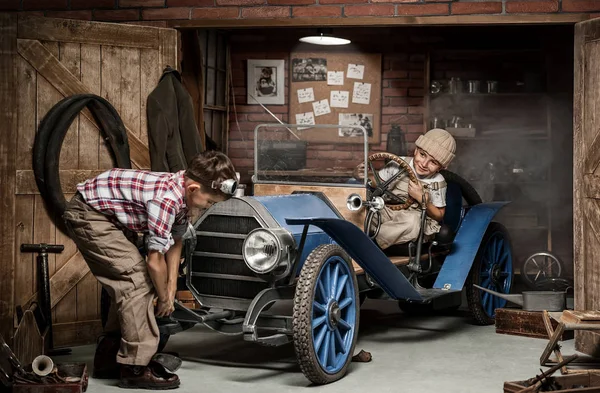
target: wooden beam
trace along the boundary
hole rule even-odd
[[[77,184],[94,177],[105,171],[106,170],[87,170],[73,169],[71,170],[60,170],[59,173],[62,190],[64,194],[72,194],[76,193],[76,188]],[[40,194],[36,184],[33,170],[16,170],[16,195],[36,195]]]
[[[596,199],[600,199],[600,177],[592,174],[584,174],[583,179],[584,197]]]
[[[102,333],[102,329],[101,320],[92,320],[88,321],[82,321],[67,323],[61,323],[53,324],[53,344],[58,347],[65,346],[75,346],[96,343],[97,339]]]
[[[24,58],[65,97],[77,94],[89,94],[92,92],[65,68],[56,57],[53,56],[39,41],[31,40],[23,40],[19,39],[17,45],[19,54]],[[125,124],[130,150],[130,155],[131,161],[138,168],[150,168],[149,150],[131,130],[132,129]],[[93,124],[98,127],[91,114],[87,108],[81,112]]]
[[[0,200],[0,254],[2,258],[0,264],[0,334],[7,340],[11,339],[13,331],[14,294],[15,226],[15,182],[17,135],[17,124],[16,65],[17,18],[15,14],[0,13],[0,76],[0,136]]]
[[[161,29],[159,35],[159,52],[160,56],[159,60],[159,64],[161,68],[161,71],[168,66],[174,69],[179,70],[178,57],[178,48],[177,31],[170,29]]]
[[[25,39],[93,44],[142,48],[159,48],[159,29],[153,27],[118,24],[114,23],[104,23],[76,20],[58,19],[30,16],[19,16],[18,23],[18,38]]]
[[[50,287],[51,307],[54,308],[59,301],[65,296],[90,272],[89,268],[82,255],[78,250],[50,279]],[[37,301],[39,295],[37,292],[30,297],[24,306],[28,307],[33,301]]]
[[[577,14],[554,14],[532,15],[463,15],[429,16],[420,17],[412,16],[380,17],[340,18],[318,18],[318,26],[342,26],[346,27],[369,26],[375,27],[392,26],[433,25],[493,25],[548,24],[573,24],[590,19],[590,14],[581,13]],[[236,28],[259,27],[311,27],[315,25],[315,18],[277,18],[273,19],[241,19],[219,20],[215,19],[199,20],[175,20],[166,22],[168,26],[174,28]]]

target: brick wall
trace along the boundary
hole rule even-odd
[[[400,125],[411,148],[419,135],[424,132],[423,119],[424,106],[425,56],[419,53],[387,52],[383,52],[382,64],[381,119],[381,142],[377,145],[370,145],[370,153],[385,150],[388,134],[393,123]],[[229,153],[238,171],[247,176],[249,170],[253,169],[253,129],[259,124],[267,122],[271,123],[275,120],[259,105],[248,105],[246,93],[246,65],[248,59],[285,59],[286,81],[285,97],[287,105],[271,105],[265,106],[284,122],[290,122],[288,117],[289,83],[288,76],[290,53],[279,51],[264,52],[264,45],[256,44],[255,50],[247,43],[248,35],[231,37],[232,46],[231,53],[233,87],[232,91],[234,96],[229,99],[235,101],[235,108],[230,104],[230,122]],[[309,147],[307,154],[307,167],[325,168],[331,166],[353,168],[362,160],[362,152],[360,146],[352,145],[321,145]]]
[[[463,15],[476,14],[492,15],[600,12],[600,0],[457,0],[453,1],[435,0],[2,0],[0,4],[0,11],[18,11],[51,17],[106,21],[147,23],[159,26],[166,26],[168,20],[203,19],[234,19],[334,17],[347,18],[366,17]]]

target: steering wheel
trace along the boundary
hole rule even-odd
[[[388,196],[395,204],[386,204],[387,207],[396,211],[406,209],[416,202],[413,198],[407,195],[406,200],[394,194],[388,187],[397,179],[400,178],[404,175],[408,175],[409,179],[415,183],[420,184],[415,174],[408,163],[399,157],[393,154],[385,152],[372,154],[368,158],[369,170],[372,173],[376,183],[371,192],[372,197],[383,196]],[[373,162],[383,159],[388,159],[397,163],[399,167],[399,171],[389,179],[384,182],[379,176],[377,170],[373,167]]]

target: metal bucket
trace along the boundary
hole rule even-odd
[[[507,294],[499,293],[483,287],[473,284],[474,287],[521,306],[524,311],[563,311],[566,307],[566,292],[550,291],[526,291],[521,294]]]

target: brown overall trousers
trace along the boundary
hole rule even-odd
[[[157,351],[159,339],[159,331],[155,319],[153,302],[155,295],[154,287],[148,272],[146,262],[135,245],[128,240],[123,231],[105,216],[86,204],[79,193],[71,199],[63,216],[70,236],[76,244],[94,275],[111,296],[112,302],[107,323],[104,329],[106,333],[121,333],[121,343],[117,358],[118,363],[132,365],[146,366]]]

